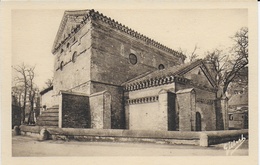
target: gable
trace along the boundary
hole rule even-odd
[[[206,67],[202,62],[201,65],[199,65],[193,68],[187,72],[182,75],[185,78],[192,80],[192,81],[197,83],[203,86],[210,87],[215,87],[215,84],[211,76]]]
[[[80,27],[84,25],[84,23],[86,23],[87,16],[89,12],[89,10],[80,10],[78,11],[65,11],[56,36],[53,46],[52,51],[52,53],[56,53],[55,52],[59,47],[61,45],[74,34],[78,31]]]

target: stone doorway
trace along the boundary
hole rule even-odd
[[[201,114],[198,112],[196,112],[196,131],[201,131]]]

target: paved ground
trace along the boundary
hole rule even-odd
[[[24,136],[12,136],[12,152],[13,156],[17,157],[24,156],[69,156],[202,156],[206,155],[213,156],[222,156],[226,155],[226,151],[223,148],[224,144],[221,144],[209,147],[204,147],[185,145],[175,145],[155,144],[147,143],[143,144],[137,143],[122,143],[100,142],[88,142],[68,141],[70,142],[59,140],[55,141],[51,140],[45,141],[38,141],[36,137]],[[245,141],[232,155],[248,155],[248,141]]]

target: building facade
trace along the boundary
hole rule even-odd
[[[55,58],[54,67],[54,74],[53,89],[43,94],[43,98],[51,91],[52,106],[57,107],[58,117],[52,118],[40,119],[38,125],[46,125],[46,123],[51,123],[56,126],[63,127],[91,128],[96,129],[116,129],[145,130],[188,131],[215,130],[217,121],[215,103],[215,95],[216,91],[214,82],[209,71],[203,61],[199,60],[188,64],[183,64],[186,56],[163,45],[133,30],[94,10],[82,10],[78,11],[65,11],[53,47],[52,52]]]

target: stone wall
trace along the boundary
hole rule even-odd
[[[153,87],[140,90],[125,92],[124,95],[125,101],[127,102],[125,105],[125,111],[126,127],[127,129],[136,130],[141,130],[139,129],[146,130],[144,129],[151,130],[168,130],[168,118],[167,114],[169,110],[168,107],[168,100],[167,102],[168,97],[163,97],[163,95],[159,96],[160,90],[161,92],[163,88],[166,91],[174,91],[174,87],[175,87],[174,83],[170,84],[167,84],[160,86]],[[161,103],[158,101],[161,100]],[[140,102],[142,103],[137,103]]]
[[[129,105],[129,129],[132,130],[165,130],[165,126],[164,121],[160,118],[164,116],[162,116],[162,112],[159,111],[159,106],[158,101],[154,102],[141,104],[137,104]]]
[[[64,92],[62,92],[61,95],[61,103],[62,109],[61,107],[62,127],[65,128],[90,128],[90,120],[91,122],[90,114],[89,101],[89,97],[84,95],[72,93]]]
[[[150,88],[150,93],[155,95],[144,95],[141,98],[138,94],[138,91],[132,91],[128,93],[125,93],[126,105],[125,104],[126,116],[126,125],[128,129],[133,130],[165,130],[163,131],[169,130],[173,131],[178,129],[178,114],[176,110],[176,106],[175,104],[176,98],[175,94],[171,92],[173,88],[174,84],[163,86],[170,89],[162,89],[158,92],[156,87],[154,88]],[[139,91],[142,93],[143,91]]]
[[[199,112],[201,116],[201,127],[202,131],[211,131],[216,130],[216,116],[214,106],[214,102],[210,103],[204,103],[206,102],[202,103],[197,101],[196,104],[196,112]]]
[[[195,105],[196,109],[196,112],[199,112],[201,116],[201,120],[202,128],[201,128],[203,131],[208,130],[216,130],[217,128],[216,124],[222,120],[217,114],[221,109],[219,109],[216,105],[216,96],[214,92],[206,90],[205,88],[204,90],[201,88],[195,87],[190,84],[184,84],[176,83],[176,89],[177,91],[185,89],[190,87],[193,88],[196,94],[196,101]]]

